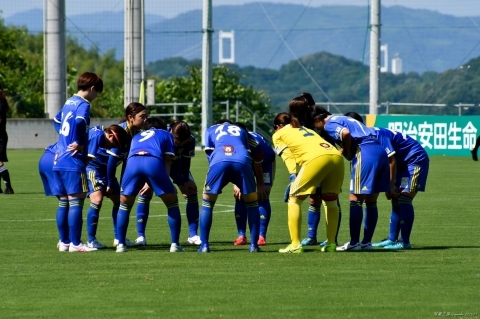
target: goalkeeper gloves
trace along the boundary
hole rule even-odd
[[[290,191],[291,182],[293,182],[295,180],[296,176],[296,174],[290,174],[289,180],[290,178],[290,182],[287,186],[284,193],[284,202],[288,202]]]

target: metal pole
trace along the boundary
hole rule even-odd
[[[205,145],[205,136],[204,131],[213,124],[212,91],[213,87],[212,78],[212,35],[213,31],[212,24],[212,0],[203,0],[203,21],[202,26],[203,39],[202,62],[202,128],[201,126],[202,134],[202,145]]]
[[[240,121],[239,120],[239,102],[237,99],[236,104],[236,122]]]
[[[65,0],[44,0],[45,15],[44,16],[44,28],[45,32],[44,43],[44,85],[45,117],[53,119],[63,106],[67,97],[67,84],[66,39],[65,32],[66,28],[65,9]]]
[[[379,96],[379,79],[380,57],[380,14],[380,10],[381,0],[372,0],[371,4],[370,47],[370,85],[369,114],[378,114]]]
[[[253,117],[253,132],[256,132],[256,115],[254,112]]]
[[[229,100],[227,100],[226,103],[226,118],[229,119],[230,119],[230,109]]]
[[[151,105],[155,104],[155,81],[154,79],[150,79],[148,80],[147,81],[147,105]]]

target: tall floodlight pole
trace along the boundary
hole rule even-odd
[[[202,28],[203,38],[202,61],[202,124],[201,128],[202,136],[202,146],[204,146],[206,141],[205,140],[204,131],[213,124],[212,95],[212,90],[213,86],[212,81],[212,35],[213,31],[212,24],[212,0],[203,0],[203,21]]]
[[[370,41],[370,82],[369,105],[369,114],[378,114],[379,98],[379,85],[380,63],[380,12],[381,0],[371,0],[371,8]]]
[[[67,98],[67,85],[66,38],[65,0],[44,0],[44,85],[45,117],[51,119],[61,110]]]
[[[139,101],[141,84],[144,80],[144,0],[125,0],[124,43],[124,108],[130,103]]]

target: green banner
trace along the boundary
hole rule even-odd
[[[477,132],[480,127],[480,116],[429,116],[421,115],[417,116],[413,115],[407,116],[401,115],[367,115],[366,120],[367,126],[381,127],[405,133],[419,142],[429,155],[464,156],[471,156],[470,150],[474,147],[477,136]]]

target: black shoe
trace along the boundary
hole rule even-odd
[[[14,194],[14,193],[13,189],[9,188],[7,188],[6,190],[5,188],[4,194]]]
[[[471,150],[472,158],[474,161],[478,161],[478,157],[477,152],[478,150],[473,149]]]
[[[4,192],[3,191],[0,186],[0,194]]]

